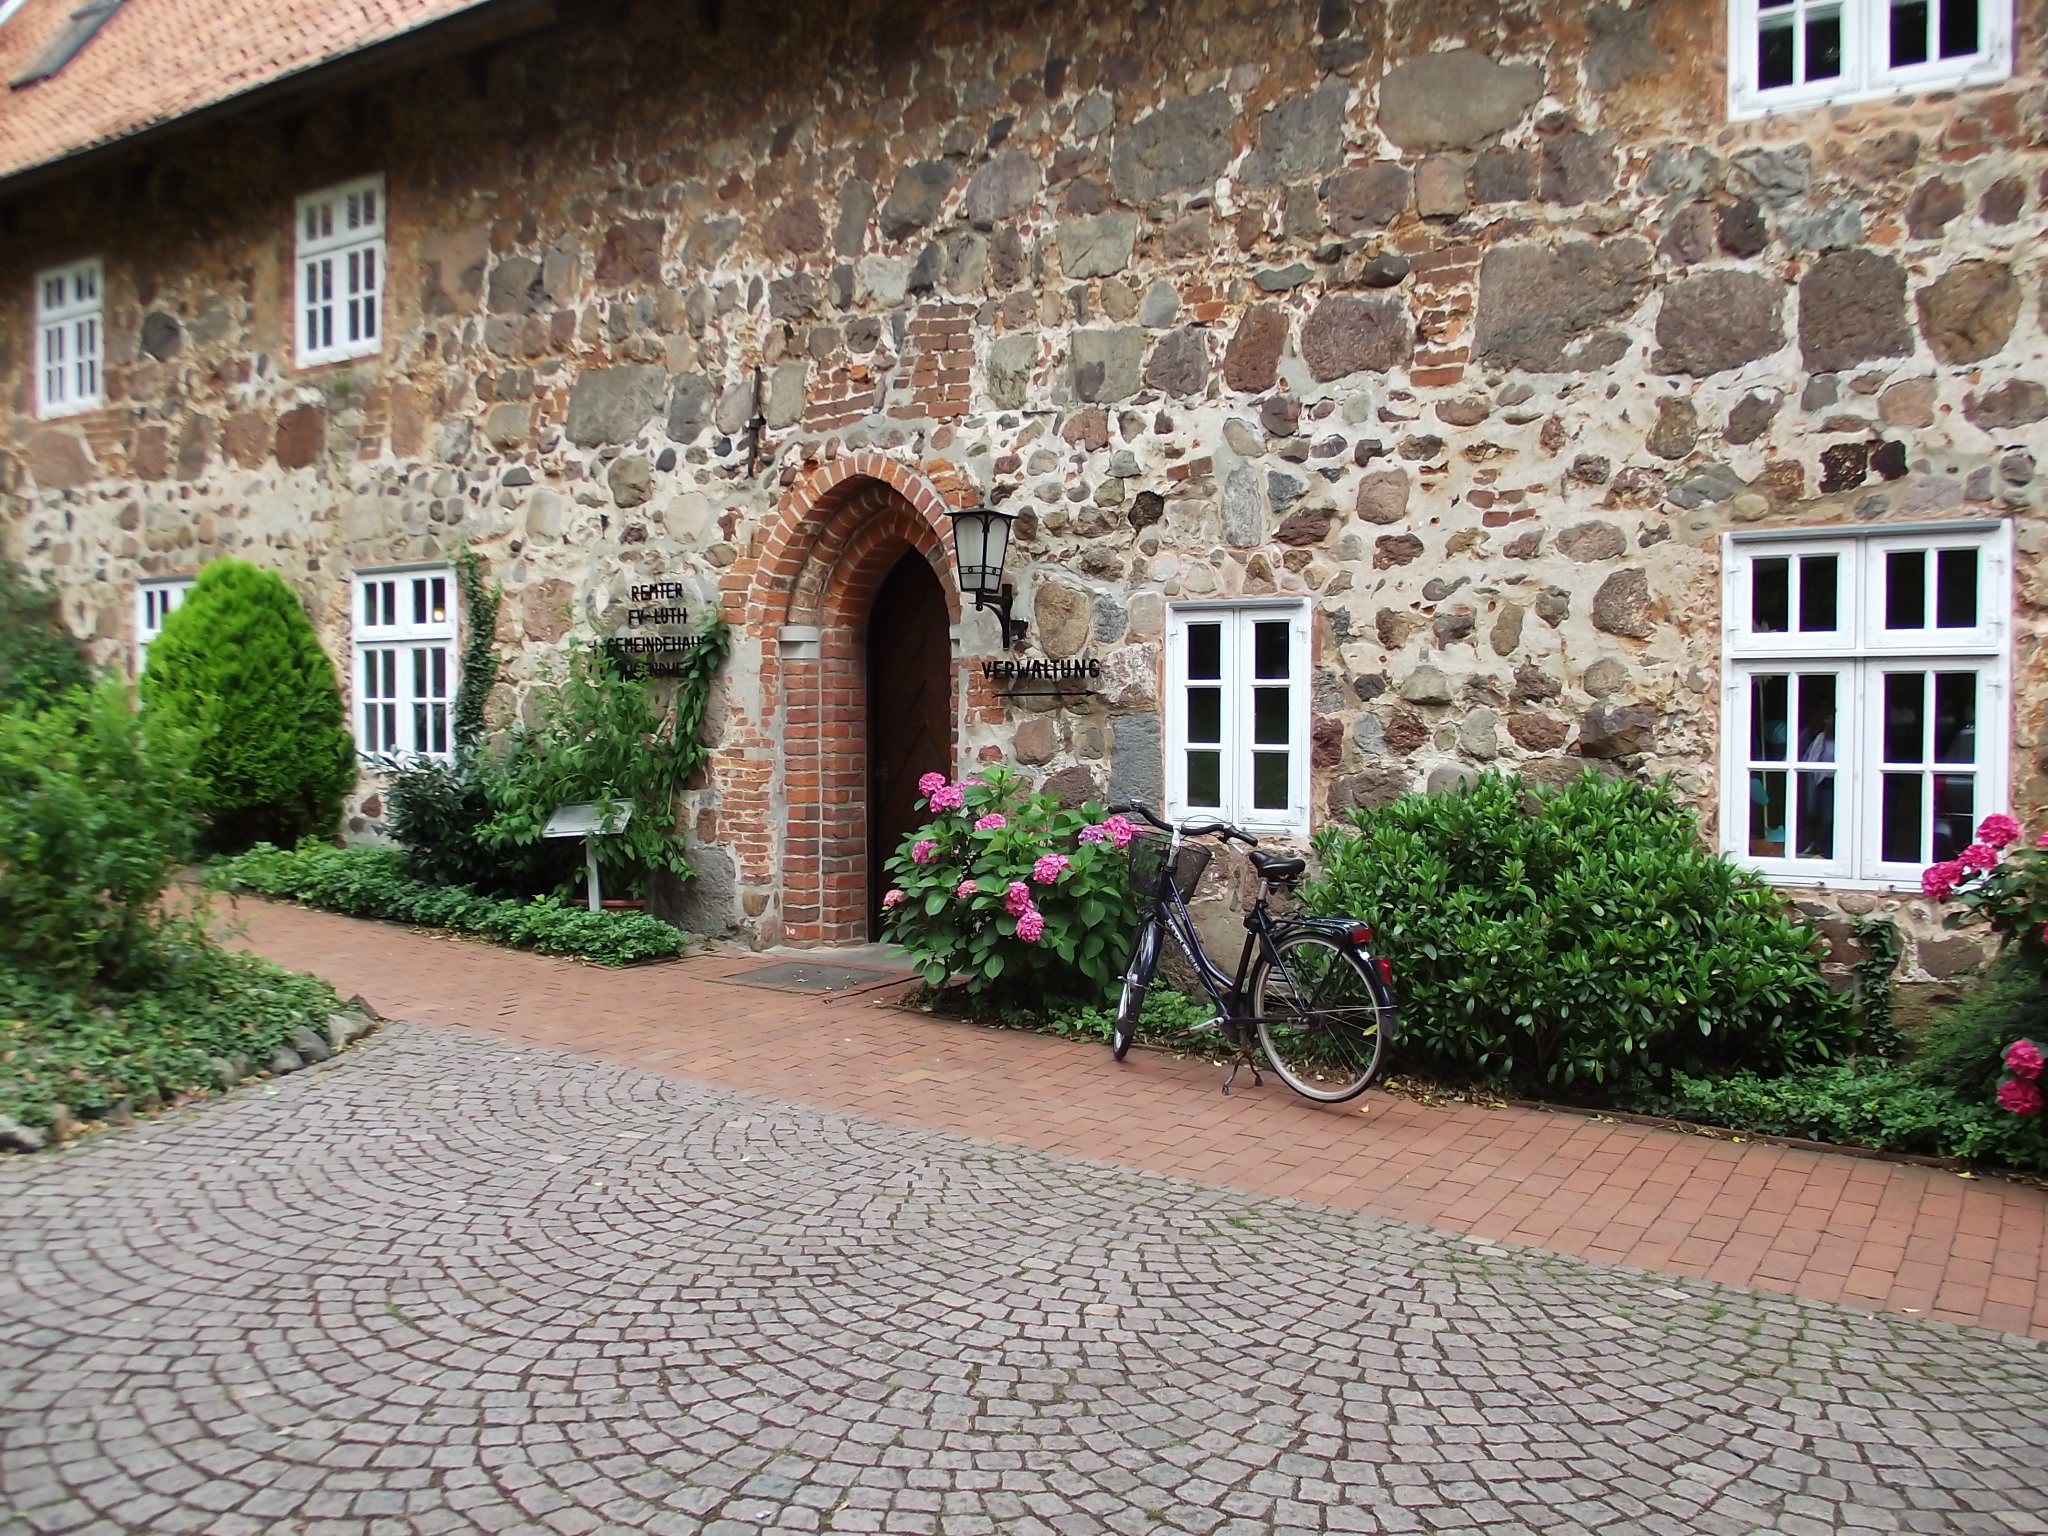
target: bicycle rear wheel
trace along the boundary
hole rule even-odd
[[[1321,1103],[1343,1102],[1366,1090],[1377,1074],[1395,1021],[1392,995],[1367,962],[1320,933],[1297,933],[1279,941],[1277,959],[1260,956],[1250,981],[1250,1003],[1264,1052],[1274,1069],[1295,1092]]]
[[[1110,1041],[1114,1057],[1119,1061],[1125,1057],[1133,1039],[1157,964],[1161,940],[1160,925],[1155,915],[1148,915],[1142,920],[1133,944],[1123,983]]]

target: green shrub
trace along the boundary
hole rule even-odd
[[[552,893],[568,895],[583,876],[581,842],[574,839],[541,839],[530,843],[493,846],[483,841],[480,830],[498,813],[489,796],[492,781],[473,755],[463,754],[452,764],[424,761],[389,772],[382,788],[385,827],[403,847],[409,873],[431,883],[468,885],[493,896],[522,897]]]
[[[355,753],[344,720],[335,673],[296,597],[278,576],[240,561],[221,559],[205,566],[182,604],[170,614],[149,649],[140,689],[146,711],[191,734],[194,744],[193,801],[208,820],[208,842],[218,848],[244,848],[257,840],[292,841],[305,834],[330,835],[336,828],[343,796],[355,781]]]
[[[350,915],[446,928],[478,935],[508,946],[576,956],[610,966],[680,953],[687,938],[672,926],[638,912],[593,912],[545,896],[526,901],[494,899],[463,885],[432,885],[410,876],[400,850],[360,846],[337,848],[309,840],[292,851],[264,845],[215,864],[211,879],[220,889],[252,891]]]
[[[883,899],[885,935],[907,951],[932,987],[958,973],[971,998],[986,994],[1029,999],[1040,1008],[1063,1003],[1095,1004],[1107,997],[1121,973],[1137,917],[1125,854],[1100,832],[1099,805],[1063,811],[1052,797],[1030,793],[1016,775],[996,767],[980,778],[949,785],[941,774],[929,774],[919,783],[933,820],[909,836],[885,866],[895,886]]]
[[[1612,1090],[1664,1081],[1668,1073],[1708,1074],[1747,1068],[1769,1074],[1828,1060],[1855,1041],[1853,1006],[1831,990],[1819,971],[1819,940],[1766,885],[1703,848],[1693,817],[1665,789],[1588,775],[1556,792],[1525,792],[1516,780],[1490,773],[1456,794],[1410,795],[1317,833],[1314,843],[1324,871],[1302,891],[1310,912],[1361,917],[1375,929],[1377,950],[1391,961],[1402,1021],[1398,1055],[1412,1069],[1533,1089]]]
[[[0,558],[0,708],[23,708],[34,712],[48,707],[65,693],[90,686],[93,675],[83,645],[61,621],[58,594],[49,587],[32,583],[18,565]]]
[[[21,709],[0,710],[0,960],[76,983],[132,977],[152,965],[163,891],[174,867],[189,852],[190,819],[182,798],[188,783],[177,738],[167,730],[144,731],[119,684],[108,682],[89,692],[70,692],[36,715]]]
[[[221,1087],[217,1060],[241,1072],[261,1070],[301,1024],[325,1036],[325,1018],[341,1006],[329,986],[312,978],[288,973],[257,957],[225,951],[212,944],[196,926],[175,923],[160,936],[149,975],[126,987],[73,986],[0,958],[0,1113],[35,1128],[50,1126],[59,1103],[78,1119],[99,1116],[124,1098],[146,1108],[180,1093]]]
[[[1675,1073],[1670,1092],[1637,1099],[1637,1109],[1737,1130],[1913,1154],[1945,1156],[2034,1172],[2048,1172],[2048,1143],[2038,1117],[2025,1118],[2000,1110],[1988,1093],[1980,1097],[1961,1096],[1906,1067],[1833,1065],[1767,1078],[1746,1072],[1720,1078],[1698,1078]]]
[[[685,672],[671,693],[663,682],[624,670],[603,651],[575,642],[535,696],[533,723],[514,728],[498,751],[479,750],[470,764],[493,813],[476,831],[477,840],[488,849],[527,849],[539,844],[549,815],[568,802],[632,803],[636,814],[620,833],[595,839],[599,864],[635,880],[646,870],[661,870],[682,879],[690,876],[685,839],[675,822],[677,800],[707,756],[699,731],[712,680],[729,648],[729,627],[714,619],[700,644],[686,654]]]
[[[1157,980],[1147,992],[1134,1036],[1137,1041],[1188,1048],[1202,1043],[1193,1031],[1215,1018],[1216,1009],[1208,999],[1190,997]],[[1042,1022],[1047,1032],[1071,1039],[1108,1042],[1116,1018],[1114,1005],[1086,1007],[1057,1012]],[[1207,1040],[1219,1050],[1227,1050],[1220,1035],[1209,1035]]]
[[[1990,1102],[2005,1071],[2002,1054],[2017,1039],[2048,1037],[2048,993],[2022,956],[2009,952],[2002,954],[1956,1003],[1936,1014],[1919,1038],[1907,1070],[1919,1081],[1972,1101]]]

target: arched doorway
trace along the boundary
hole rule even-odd
[[[870,938],[880,938],[881,899],[890,886],[884,865],[919,822],[917,780],[927,772],[952,773],[952,723],[949,612],[944,589],[923,552],[909,547],[890,569],[874,596],[866,632],[868,909]]]

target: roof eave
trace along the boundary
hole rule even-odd
[[[351,89],[550,25],[558,19],[555,0],[478,0],[462,10],[276,77],[186,112],[0,175],[0,199],[10,198],[38,186],[95,169],[221,120],[285,106],[297,99]]]

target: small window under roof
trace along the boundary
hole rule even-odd
[[[121,7],[123,0],[89,0],[85,4],[71,11],[63,25],[10,81],[10,88],[19,89],[56,76],[87,44],[110,17]]]

